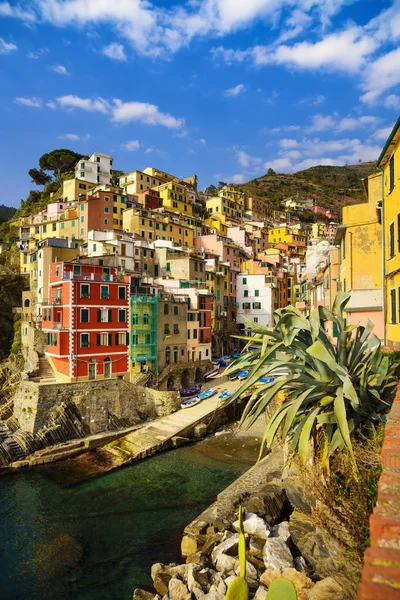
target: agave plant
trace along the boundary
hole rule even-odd
[[[232,581],[227,590],[226,600],[248,600],[249,591],[248,584],[245,578],[246,576],[246,544],[243,526],[243,511],[242,506],[239,506],[238,516],[239,526],[239,536],[238,551],[240,567],[240,574]]]
[[[369,320],[366,326],[346,325],[343,310],[350,298],[349,294],[341,292],[336,297],[332,311],[320,306],[306,318],[295,307],[289,306],[274,313],[275,327],[269,328],[250,322],[254,334],[248,346],[258,343],[260,348],[248,351],[228,367],[224,374],[232,373],[245,365],[251,372],[246,381],[226,403],[234,402],[247,391],[249,397],[241,421],[250,425],[273,403],[277,408],[267,424],[261,447],[260,456],[266,446],[271,445],[279,431],[283,439],[288,438],[303,460],[307,457],[311,441],[316,441],[317,436],[322,436],[321,457],[325,465],[329,466],[329,457],[338,449],[347,448],[354,462],[351,437],[360,431],[372,434],[376,424],[383,420],[392,403],[398,381],[387,357],[382,355],[379,338],[372,332],[374,324]],[[326,325],[329,321],[336,326],[338,333],[337,344],[328,338]],[[257,388],[253,387],[261,377],[273,375],[276,379]],[[281,405],[277,405],[276,400],[279,393],[283,399]]]

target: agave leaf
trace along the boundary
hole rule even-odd
[[[307,458],[308,454],[310,437],[312,428],[315,420],[321,409],[319,406],[310,413],[305,422],[302,428],[299,439],[298,448],[299,454],[304,463]]]
[[[351,297],[351,295],[345,292],[343,292],[339,291],[336,296],[336,297],[334,301],[332,310],[333,314],[337,316],[337,318],[342,318],[343,311],[345,306],[346,306],[349,301]]]
[[[279,577],[273,581],[269,587],[266,597],[266,600],[297,600],[298,596],[297,595],[296,588],[290,580],[283,577]]]
[[[331,412],[327,412],[320,414],[317,416],[317,420],[319,424],[330,424],[332,425],[337,424],[337,420],[334,412],[333,411]]]
[[[348,449],[354,465],[355,465],[355,460],[351,441],[349,428],[347,419],[346,410],[343,393],[343,388],[339,387],[337,391],[336,398],[334,402],[334,409],[339,429],[344,442]]]
[[[226,600],[248,600],[249,592],[248,583],[243,577],[239,576],[232,581],[228,587],[226,595]]]
[[[310,388],[301,393],[296,400],[294,400],[287,412],[284,426],[282,432],[282,436],[283,440],[285,440],[295,418],[298,413],[303,402],[307,397],[314,389]]]

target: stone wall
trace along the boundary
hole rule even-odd
[[[170,414],[179,408],[180,399],[175,391],[165,392],[141,387],[122,380],[111,379],[104,381],[96,381],[66,384],[62,383],[46,385],[25,381],[21,383],[14,400],[14,415],[18,420],[22,430],[36,434],[47,422],[53,408],[68,400],[72,400],[78,408],[85,422],[88,426],[91,434],[109,430],[109,418],[110,414],[127,426]]]
[[[158,388],[161,390],[174,390],[178,391],[182,389],[186,389],[192,387],[197,383],[204,382],[204,374],[212,369],[212,363],[209,359],[200,361],[172,364],[166,367],[159,377],[158,382]]]
[[[387,422],[381,456],[382,462],[382,471],[379,482],[377,504],[370,518],[370,527],[371,547],[366,550],[364,557],[364,566],[357,600],[394,600],[400,598],[400,383]]]

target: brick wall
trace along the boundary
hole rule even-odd
[[[400,600],[400,384],[399,384],[394,402],[388,417],[381,457],[383,470],[379,482],[377,504],[370,518],[370,525],[371,547],[366,550],[364,557],[364,566],[357,600]]]

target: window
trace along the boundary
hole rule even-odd
[[[89,309],[84,308],[86,309],[81,309],[80,314],[80,319],[81,323],[88,323],[89,321]]]
[[[55,276],[58,277],[60,276],[60,268],[58,265],[55,270]]]
[[[126,320],[126,310],[124,309],[119,309],[118,312],[118,322],[121,323],[125,322]]]
[[[253,320],[255,323],[258,323],[258,317],[254,317]]]
[[[243,303],[242,306],[243,309],[245,310],[250,309],[250,303]]]
[[[108,219],[104,219],[104,225],[108,225]]]
[[[97,244],[93,244],[93,251],[96,251],[97,247]]]
[[[166,264],[166,270],[169,271],[170,271],[170,264],[168,261]]]
[[[170,333],[169,324],[164,324],[164,333],[165,335],[169,335]]]
[[[394,288],[390,290],[390,296],[391,316],[391,324],[394,325],[396,324],[396,289]]]
[[[110,309],[98,309],[98,322],[112,322],[112,310]]]
[[[179,313],[178,306],[174,306],[174,315],[178,315]]]
[[[248,290],[244,290],[244,297],[248,297],[249,293]]]
[[[247,284],[247,278],[244,278],[244,276],[242,281],[244,286],[245,285]]]
[[[81,348],[85,348],[89,347],[90,343],[90,341],[89,334],[85,333],[83,334],[81,334],[81,345],[80,343]]]
[[[83,169],[85,169],[85,162],[81,162],[80,168]]]
[[[116,345],[126,345],[127,343],[127,335],[125,332],[115,333],[115,341]],[[138,343],[136,339],[136,344]],[[138,337],[136,334],[136,338]]]
[[[398,252],[400,252],[400,212],[397,217],[397,225],[398,243]]]
[[[195,329],[193,331],[193,339],[197,339],[198,337],[198,331],[199,330]]]
[[[166,302],[166,304],[164,304],[164,314],[168,315],[169,313],[169,306]]]
[[[342,257],[345,258],[346,256],[346,232],[344,232],[344,234],[342,242]]]
[[[389,258],[393,258],[395,254],[395,237],[394,239],[395,233],[394,226],[394,222],[391,222],[389,228]]]
[[[112,345],[112,334],[110,333],[99,333],[101,334],[97,334],[97,346],[107,346]]]
[[[139,320],[138,322],[138,315],[137,313],[133,313],[132,316],[132,324],[138,324]]]
[[[57,223],[53,223],[52,226],[52,231],[56,231],[57,225]]]
[[[102,285],[100,287],[100,298],[103,299],[109,299],[109,287],[110,286]]]
[[[84,216],[81,216],[80,218],[80,222],[83,223],[84,221]]]
[[[394,154],[393,154],[389,161],[389,192],[390,194],[393,190],[395,186],[395,181],[394,162]]]
[[[106,206],[104,209],[105,214],[106,213],[109,213],[109,207]]]
[[[174,324],[173,329],[173,333],[175,334],[179,334],[179,328],[178,324]]]
[[[90,288],[89,284],[81,284],[80,289],[80,297],[83,298],[89,298],[90,296]]]
[[[190,338],[190,334],[191,330],[189,328],[187,331],[187,337],[188,341]]]
[[[253,303],[253,309],[261,309],[261,304],[260,302],[257,302]]]

